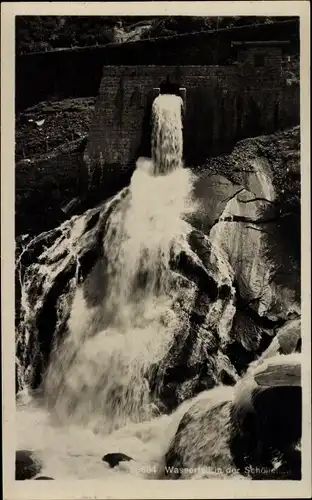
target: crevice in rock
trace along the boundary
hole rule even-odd
[[[274,200],[270,200],[266,198],[259,197],[255,197],[255,198],[248,200],[244,200],[237,198],[237,200],[241,203],[246,204],[258,201],[261,201],[269,203],[275,205],[275,201]]]
[[[246,190],[246,188],[244,187],[242,188],[237,191],[231,196],[221,200],[222,203],[227,203],[233,199],[237,196],[242,192]]]

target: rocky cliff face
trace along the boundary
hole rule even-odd
[[[194,188],[195,196],[201,200],[202,210],[194,217],[194,224],[200,229],[220,239],[223,232],[224,245],[234,253],[231,258],[232,265],[237,269],[240,252],[244,251],[256,256],[254,244],[262,242],[262,250],[267,258],[275,265],[274,275],[278,283],[288,285],[299,294],[300,246],[300,133],[299,126],[289,130],[271,135],[240,141],[230,155],[210,159],[203,168],[198,169],[198,179]],[[238,245],[239,237],[244,245]],[[235,235],[236,243],[231,241]],[[235,257],[236,265],[232,264]],[[256,232],[260,233],[256,239]]]
[[[300,316],[300,130],[296,128],[274,135],[245,140],[238,143],[230,155],[209,160],[204,171],[200,169],[198,181],[195,185],[196,196],[201,200],[202,211],[196,214],[194,224],[208,235],[215,244],[223,249],[234,271],[234,279],[237,296],[236,311],[231,332],[233,343],[229,345],[227,352],[232,360],[236,360],[237,369],[246,361],[263,349],[268,341],[267,335],[275,335],[276,329],[289,320]]]

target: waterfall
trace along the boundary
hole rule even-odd
[[[182,215],[190,211],[189,195],[190,189],[189,173],[182,169],[172,171],[165,177],[154,177],[144,171],[139,164],[131,182],[129,193],[112,213],[107,222],[107,231],[102,242],[107,262],[107,288],[103,302],[90,317],[84,307],[80,289],[75,296],[69,321],[69,335],[57,350],[46,375],[45,391],[47,399],[59,418],[107,430],[126,424],[128,420],[137,422],[152,417],[154,409],[146,376],[151,365],[160,361],[168,349],[175,333],[181,322],[178,314],[172,310],[176,295],[172,288],[172,279],[169,270],[170,253],[174,248],[174,242],[188,229]],[[100,315],[104,322],[98,330],[94,330],[94,317]]]
[[[218,458],[218,464],[228,462],[228,446],[222,430],[228,431],[228,404],[222,414],[215,410],[215,398],[227,401],[231,390],[222,383],[235,384],[239,377],[226,352],[236,308],[236,292],[233,285],[235,260],[227,250],[225,235],[229,235],[236,249],[239,245],[233,234],[220,231],[221,221],[208,236],[193,228],[191,220],[198,207],[193,196],[194,173],[183,167],[182,98],[172,95],[161,95],[154,100],[152,108],[152,158],[138,158],[129,186],[104,203],[23,244],[23,249],[17,261],[17,276],[20,287],[19,314],[16,339],[17,413],[17,448],[34,450],[44,464],[42,473],[56,478],[95,479],[115,473],[104,467],[100,457],[109,452],[123,452],[135,458],[118,469],[118,473],[158,478],[166,452],[185,413],[194,401],[199,401],[199,419],[205,411],[207,399],[213,410],[206,445],[212,447],[211,453],[197,454],[200,460]],[[197,424],[190,428],[197,451],[202,449],[201,434],[196,434]],[[187,436],[182,446],[194,459]]]
[[[107,218],[105,233],[102,240],[103,252],[106,259],[105,280],[107,284],[103,301],[95,308],[88,311],[84,305],[82,288],[77,287],[73,298],[68,324],[69,331],[63,342],[57,342],[44,379],[44,399],[54,418],[61,423],[69,421],[106,432],[124,425],[130,421],[136,422],[149,419],[157,412],[148,382],[149,369],[160,361],[169,349],[175,334],[182,324],[181,312],[173,309],[177,294],[173,285],[173,278],[169,266],[176,243],[190,229],[184,217],[193,211],[190,195],[192,186],[190,171],[182,168],[182,151],[181,116],[178,112],[179,99],[175,96],[161,96],[155,100],[153,108],[153,160],[139,158],[126,196],[117,195],[118,202]],[[80,258],[76,258],[76,275],[79,274]],[[30,315],[36,314],[36,308],[27,308]],[[37,268],[38,277],[41,271]]]

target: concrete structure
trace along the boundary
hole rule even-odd
[[[199,163],[209,156],[229,151],[237,140],[246,137],[269,133],[299,122],[299,86],[290,93],[286,86],[281,74],[282,47],[286,42],[276,41],[238,42],[232,43],[232,49],[235,55],[233,63],[228,65],[164,66],[159,65],[147,66],[104,66],[102,79],[86,151],[85,158],[92,162],[99,162],[110,167],[119,166],[126,168],[142,155],[150,156],[150,109],[156,91],[167,78],[186,89],[186,111],[184,119],[184,155],[186,163],[191,166]],[[288,116],[289,100],[295,100],[296,109],[292,108],[291,117]]]

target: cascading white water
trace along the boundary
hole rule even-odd
[[[151,365],[160,361],[168,350],[181,321],[179,313],[173,310],[175,295],[169,263],[174,244],[187,231],[188,225],[182,217],[193,209],[190,197],[192,184],[190,171],[182,168],[182,134],[175,132],[181,130],[180,97],[164,95],[157,98],[153,106],[153,156],[156,163],[144,158],[139,159],[131,181],[129,193],[111,214],[103,241],[104,253],[107,259],[106,269],[108,288],[102,304],[89,314],[84,309],[80,289],[76,293],[69,322],[70,332],[64,343],[58,347],[48,369],[45,384],[45,397],[55,416],[64,423],[68,420],[103,431],[108,431],[132,421],[148,420],[155,414],[155,410],[146,376]],[[95,317],[100,313],[106,327],[94,330]]]
[[[152,110],[153,132],[152,137],[152,158],[154,165],[155,174],[166,174],[176,168],[181,168],[183,153],[182,118],[183,101],[181,97],[167,94],[157,96],[153,103]]]

